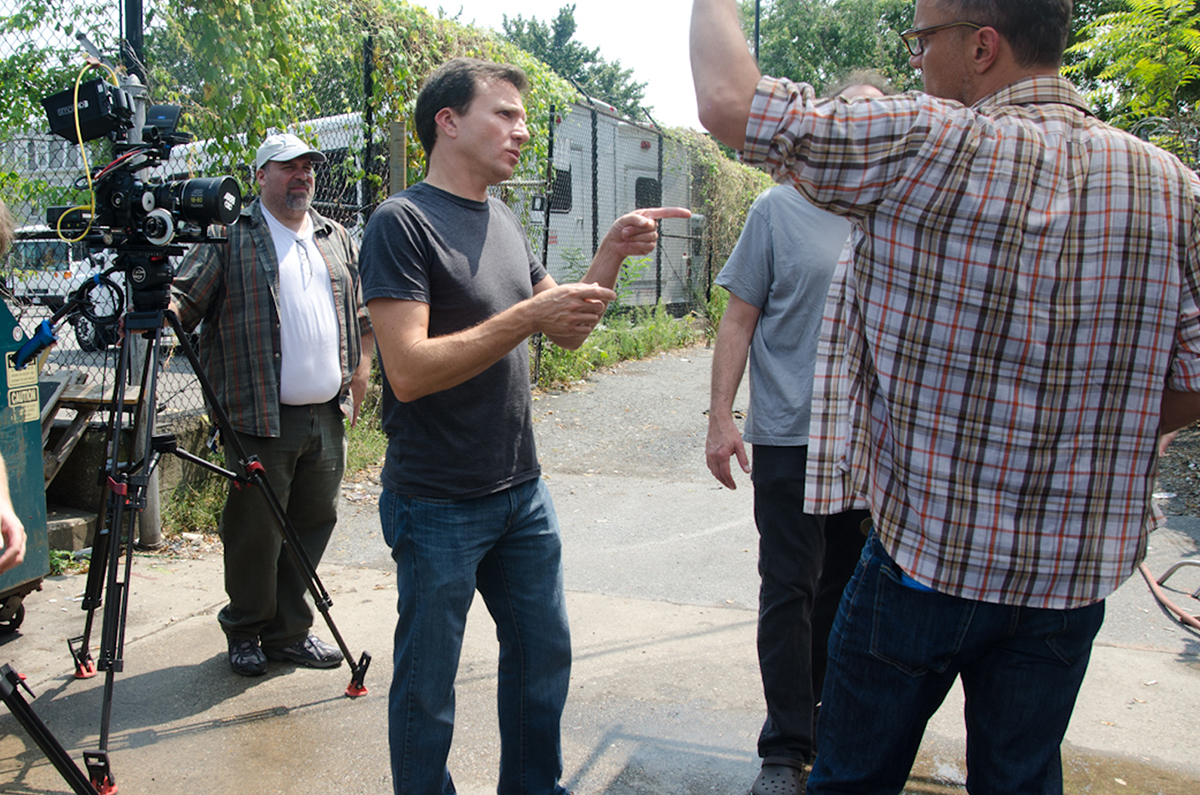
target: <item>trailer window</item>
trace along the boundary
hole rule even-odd
[[[550,196],[550,212],[566,213],[571,211],[573,202],[572,191],[572,174],[570,169],[561,169],[555,168],[555,174]]]
[[[662,197],[661,184],[658,179],[647,177],[638,177],[635,183],[635,208],[657,207],[661,205]]]

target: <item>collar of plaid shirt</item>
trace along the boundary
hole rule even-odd
[[[899,565],[920,582],[961,598],[1052,608],[1076,607],[1102,599],[1131,574],[1145,554],[1146,536],[1155,512],[1150,498],[1162,386],[1200,392],[1200,281],[1196,205],[1200,182],[1173,157],[1093,119],[1073,86],[1059,77],[1021,80],[971,107],[915,93],[872,101],[817,102],[810,87],[765,77],[758,87],[742,159],[794,183],[813,203],[856,220],[854,261],[834,280],[822,333],[809,453],[809,508],[823,513],[846,508],[860,491],[872,509],[879,538]]]

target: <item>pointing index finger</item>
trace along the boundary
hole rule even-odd
[[[654,208],[646,208],[638,210],[638,213],[649,219],[680,218],[687,218],[691,217],[692,213],[689,209],[681,207],[656,207]]]

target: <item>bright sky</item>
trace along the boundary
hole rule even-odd
[[[576,40],[591,48],[599,47],[601,56],[608,62],[619,61],[622,68],[632,69],[635,81],[646,83],[645,100],[655,118],[661,125],[701,128],[698,121],[688,53],[688,33],[692,0],[409,0],[436,14],[440,6],[451,19],[462,9],[459,22],[503,31],[503,16],[533,18],[549,24],[564,5],[575,4]]]

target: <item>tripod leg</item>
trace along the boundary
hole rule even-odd
[[[75,678],[90,678],[96,675],[97,667],[89,649],[96,610],[103,605],[104,586],[109,558],[112,553],[112,535],[120,526],[119,507],[123,504],[127,491],[124,485],[120,460],[120,438],[122,410],[125,397],[126,374],[130,371],[130,338],[128,334],[122,341],[118,361],[117,375],[114,379],[111,408],[105,436],[105,454],[99,474],[101,488],[101,503],[92,548],[92,553],[82,607],[87,613],[83,634],[67,641],[75,667]]]
[[[115,674],[123,670],[123,649],[136,527],[138,514],[145,504],[147,486],[150,481],[152,466],[159,459],[152,445],[154,425],[154,411],[142,412],[143,404],[155,395],[162,322],[161,313],[151,313],[158,319],[155,327],[145,329],[151,337],[151,343],[142,372],[136,417],[146,416],[147,430],[141,456],[110,477],[109,487],[114,495],[113,528],[123,528],[124,534],[120,538],[125,550],[123,573],[120,573],[120,544],[109,551],[107,573],[107,597],[105,601],[98,668],[106,672],[102,709],[99,750],[104,759],[96,758],[89,762],[93,782],[103,782],[105,778],[111,780],[111,773],[107,771],[107,748],[111,722],[111,713]],[[141,315],[129,314],[127,318],[126,331],[136,331],[154,322]],[[113,472],[119,468],[114,463]]]
[[[19,674],[6,664],[0,667],[0,696],[18,721],[46,756],[73,791],[79,795],[100,795],[55,737],[39,718],[19,692],[18,687],[26,687]]]
[[[352,670],[351,680],[345,692],[347,696],[356,697],[368,693],[363,681],[371,660],[370,654],[364,650],[357,664],[352,662],[354,658],[336,626],[329,611],[332,603],[280,502],[276,493],[265,476],[265,469],[258,459],[247,455],[234,430],[227,415],[217,400],[215,391],[207,377],[196,353],[188,340],[178,318],[169,310],[165,316],[196,375],[212,415],[219,429],[226,449],[232,452],[250,482],[254,484],[267,502],[290,558],[301,574],[318,610],[324,619],[336,643]]]

